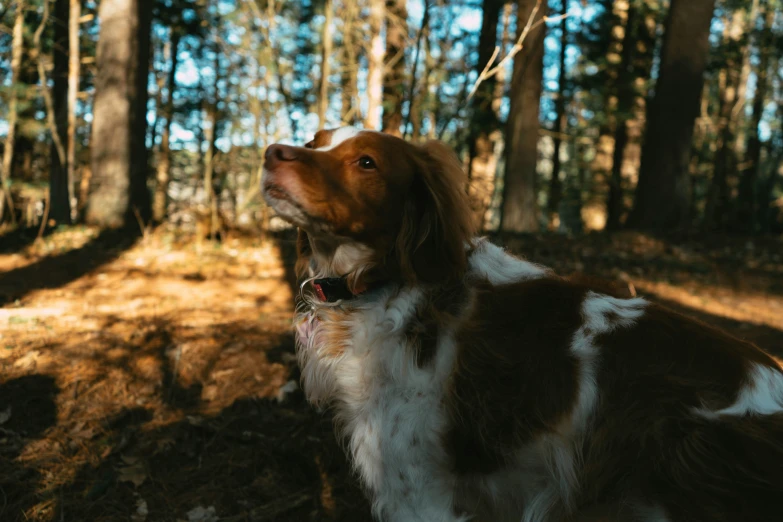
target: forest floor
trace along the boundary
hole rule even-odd
[[[36,242],[21,234],[0,237],[0,521],[303,521],[314,520],[369,521],[369,509],[333,436],[330,418],[308,406],[298,390],[287,393],[298,379],[291,328],[293,236],[284,234],[266,242],[255,239],[229,239],[221,244],[180,242],[172,234],[158,233],[135,242],[88,229],[74,228],[55,232]],[[658,238],[640,234],[625,233],[571,238],[555,236],[512,238],[503,241],[510,249],[565,273],[579,272],[606,279],[755,342],[780,356],[783,351],[783,240],[692,236]]]

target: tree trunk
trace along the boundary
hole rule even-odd
[[[161,137],[161,142],[158,163],[156,170],[156,185],[153,204],[153,218],[155,222],[160,223],[166,218],[168,202],[168,190],[170,179],[170,164],[171,160],[170,143],[170,134],[174,111],[174,93],[176,89],[176,73],[178,64],[179,44],[181,35],[179,28],[174,27],[171,31],[169,47],[171,63],[166,82],[167,95],[166,102],[162,109],[162,116],[165,120],[164,126]]]
[[[147,131],[147,107],[149,98],[148,83],[150,69],[152,10],[147,2],[142,0],[135,0],[138,23],[136,34],[137,43],[135,60],[137,64],[134,77],[138,108],[132,117],[132,126],[131,143],[132,157],[130,182],[131,190],[131,211],[135,218],[140,218],[145,224],[151,220],[151,195],[147,184],[149,176],[149,169],[148,150],[146,145]]]
[[[331,73],[330,59],[331,59],[333,43],[333,4],[332,0],[326,0],[324,7],[325,19],[322,34],[322,46],[320,79],[318,101],[318,107],[319,129],[323,129],[326,124],[326,115],[329,104],[329,77]]]
[[[646,137],[642,153],[642,160],[634,207],[628,219],[629,227],[656,229],[688,227],[690,222],[688,166],[695,119],[698,115],[709,48],[709,31],[716,0],[672,0],[666,23],[659,74],[654,97],[648,109]]]
[[[747,95],[747,87],[751,69],[752,34],[755,33],[756,20],[759,16],[759,0],[752,0],[751,6],[744,24],[745,28],[745,34],[742,43],[742,63],[737,93],[737,99],[732,111],[732,120],[736,128],[735,132],[734,153],[735,158],[741,158],[745,152],[744,148],[746,144],[745,127],[743,123],[745,119],[745,107]]]
[[[220,65],[220,54],[216,44],[215,52],[213,93],[213,97],[208,105],[207,112],[207,116],[209,123],[205,132],[207,143],[207,149],[204,158],[204,187],[206,195],[206,200],[210,217],[210,238],[215,239],[217,234],[218,224],[217,220],[219,203],[214,189],[215,184],[214,173],[214,168],[216,153],[216,143],[218,135],[219,115],[218,107],[219,97]],[[218,33],[215,38],[219,38]]]
[[[473,207],[476,223],[480,230],[484,228],[485,214],[491,202],[497,164],[495,153],[495,142],[498,138],[493,134],[501,125],[492,106],[494,100],[497,78],[491,76],[480,84],[472,100],[469,145],[469,159],[468,168],[470,201]],[[484,0],[482,12],[482,24],[479,37],[478,58],[476,69],[479,75],[492,57],[497,44],[497,31],[503,0]]]
[[[386,36],[386,54],[388,61],[386,68],[383,87],[383,110],[382,131],[396,136],[402,136],[403,111],[402,113],[405,91],[405,51],[407,40],[407,17],[406,0],[386,0],[387,21]]]
[[[621,45],[619,71],[617,77],[617,104],[615,118],[615,126],[614,145],[611,174],[609,180],[609,189],[607,201],[607,221],[606,228],[611,231],[620,229],[624,209],[622,179],[624,154],[628,143],[628,123],[633,109],[634,95],[634,47],[636,40],[637,9],[631,4],[627,10],[624,36]]]
[[[16,10],[12,32],[11,83],[11,91],[7,119],[7,134],[2,162],[2,171],[0,171],[0,223],[3,219],[5,205],[7,204],[11,220],[15,225],[16,221],[10,190],[11,169],[15,145],[17,115],[18,117],[17,87],[23,52],[24,40],[23,36],[24,22],[24,13],[27,3],[23,0],[16,0]]]
[[[385,14],[385,7],[384,0],[370,0],[369,15],[369,26],[371,38],[371,46],[368,61],[368,74],[367,87],[368,107],[364,125],[368,129],[376,130],[380,128],[380,114],[383,94],[385,49],[382,36],[382,31]]]
[[[149,62],[150,14],[140,0],[102,0],[99,6],[101,29],[97,51],[93,126],[91,142],[92,170],[91,191],[86,213],[87,223],[107,228],[119,228],[136,223],[136,213],[143,220],[149,209],[149,197],[146,187],[146,123],[147,81]]]
[[[509,116],[506,130],[504,199],[502,205],[501,230],[511,232],[534,232],[539,230],[536,186],[537,170],[537,148],[539,133],[540,98],[542,89],[545,25],[541,24],[530,32],[522,50],[514,57]],[[518,0],[518,19],[521,26],[529,19],[536,4],[536,0]],[[543,1],[537,14],[536,21],[544,16],[547,11],[547,2]]]
[[[74,185],[76,177],[76,130],[77,124],[76,109],[80,84],[80,34],[81,0],[70,0],[69,13],[68,52],[68,62],[67,127],[66,153],[67,161],[67,173],[69,200],[74,201],[75,192]]]
[[[728,225],[731,191],[729,184],[734,178],[737,166],[737,157],[735,153],[735,146],[737,126],[735,107],[739,102],[742,78],[742,47],[747,26],[743,11],[736,11],[725,25],[723,54],[726,58],[725,67],[720,73],[720,93],[717,138],[717,150],[714,160],[713,177],[707,197],[704,226],[709,229],[720,229]]]
[[[761,160],[761,141],[759,135],[759,128],[763,115],[767,94],[769,90],[769,79],[770,59],[774,51],[775,40],[772,28],[774,23],[775,11],[766,0],[762,0],[761,10],[764,17],[764,24],[759,40],[759,62],[756,74],[756,89],[753,100],[751,122],[749,129],[744,165],[740,181],[737,212],[735,218],[736,228],[743,231],[751,231],[762,223],[754,222],[758,212],[757,207],[758,198],[757,193],[757,185],[760,178]]]
[[[345,18],[343,26],[344,71],[341,78],[342,84],[341,94],[342,98],[341,119],[344,124],[352,125],[355,122],[360,119],[359,107],[356,100],[358,92],[358,65],[356,44],[354,37],[356,13],[356,7],[353,2],[349,2],[344,6],[345,14]]]
[[[567,18],[567,0],[561,0],[561,31],[559,59],[559,73],[558,92],[555,107],[556,116],[555,125],[555,136],[553,140],[553,151],[552,170],[548,198],[548,208],[550,228],[556,228],[554,224],[559,223],[559,207],[562,195],[562,185],[560,177],[561,163],[561,150],[562,138],[567,129],[566,98],[567,81],[566,76],[566,54],[568,41]]]
[[[53,83],[52,96],[54,113],[55,129],[61,143],[67,143],[68,135],[68,102],[69,32],[69,23],[70,9],[69,0],[56,0],[53,23],[54,27],[54,39],[52,52],[54,61],[52,75]],[[60,224],[70,224],[70,217],[69,171],[67,154],[65,163],[61,162],[57,147],[53,139],[50,156],[51,160],[50,171],[49,204],[48,218]]]

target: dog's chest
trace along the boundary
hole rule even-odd
[[[412,490],[424,481],[424,470],[438,464],[442,432],[445,421],[443,401],[445,368],[450,366],[447,336],[440,336],[435,358],[425,366],[417,365],[415,347],[406,331],[415,313],[416,295],[404,294],[384,303],[353,310],[350,314],[322,313],[305,328],[300,328],[298,342],[303,373],[305,391],[310,399],[327,399],[335,405],[337,419],[348,442],[353,462],[368,487],[376,492],[396,482],[398,491]],[[339,336],[341,347],[338,351],[332,345]]]

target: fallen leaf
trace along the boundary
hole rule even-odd
[[[123,482],[130,482],[136,487],[138,487],[145,482],[147,476],[146,469],[143,463],[137,457],[121,456],[126,465],[118,469],[118,481]]]

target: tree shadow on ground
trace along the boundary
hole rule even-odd
[[[55,400],[59,390],[52,376],[34,374],[11,379],[0,383],[0,443],[0,520],[14,520],[15,513],[22,513],[38,502],[38,492],[44,478],[40,470],[22,463],[19,458],[28,447],[43,437],[47,430],[57,423],[57,408]]]
[[[592,233],[572,237],[559,234],[520,234],[498,233],[489,235],[493,241],[534,262],[550,266],[563,275],[574,271],[602,276],[627,275],[679,285],[695,282],[733,291],[783,296],[783,236],[731,236],[712,234],[652,234],[626,231],[615,233]]]
[[[9,254],[22,251],[26,248],[34,243],[39,237],[39,227],[21,227],[20,227],[0,235],[0,254]],[[52,227],[45,227],[41,234],[40,238],[45,238],[51,235],[57,229]]]
[[[13,425],[14,429],[29,432],[28,438],[45,433],[35,455],[28,455],[25,466],[15,462],[22,449],[4,455],[1,483],[9,500],[2,521],[87,520],[94,522],[125,520],[168,521],[186,520],[188,511],[213,507],[220,520],[301,522],[311,520],[370,521],[369,507],[335,438],[330,418],[309,407],[300,391],[276,398],[273,389],[263,388],[283,363],[290,366],[283,379],[298,379],[290,333],[272,334],[261,324],[230,322],[192,329],[165,319],[124,321],[132,335],[126,339],[111,330],[117,319],[110,316],[99,329],[106,335],[93,339],[90,347],[76,346],[66,340],[41,348],[40,362],[50,357],[73,358],[73,368],[57,368],[57,380],[64,383],[59,391],[50,376],[21,377],[16,384],[0,387],[0,410],[6,394],[18,398],[13,407],[21,415],[14,422],[23,423],[25,410],[35,415],[35,429]],[[53,396],[46,409],[24,397]],[[220,373],[225,375],[213,397],[206,393]],[[197,343],[205,338],[211,352],[195,352]],[[243,337],[251,341],[238,347]],[[38,369],[48,371],[42,362]],[[62,412],[57,423],[57,408]]]
[[[138,234],[133,234],[125,230],[105,230],[82,247],[47,256],[29,265],[7,271],[0,274],[0,306],[4,306],[15,301],[36,290],[58,288],[79,278],[98,267],[114,260],[124,251],[132,247],[138,239]]]

